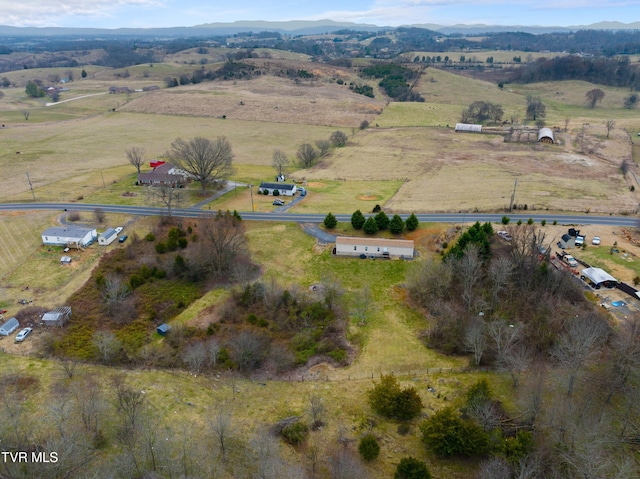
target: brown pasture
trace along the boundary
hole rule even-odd
[[[183,87],[179,89],[165,89],[140,97],[123,107],[124,111],[170,115],[183,115],[240,120],[329,126],[358,127],[363,120],[372,121],[383,109],[385,102],[354,93],[346,85],[317,81],[303,81],[298,84],[289,79],[270,76],[262,76],[251,80],[234,82],[214,82]]]
[[[452,128],[426,129],[419,128],[369,129],[359,132],[351,139],[349,147],[337,150],[321,167],[304,173],[306,180],[349,178],[353,180],[405,180],[399,191],[385,206],[389,212],[471,211],[486,211],[508,207],[515,180],[519,180],[515,202],[539,209],[616,213],[634,211],[638,205],[634,194],[628,187],[637,182],[632,174],[624,178],[618,167],[624,159],[631,159],[631,142],[624,132],[613,132],[609,140],[601,138],[603,127],[595,126],[586,128],[585,153],[574,147],[576,132],[558,133],[562,144],[546,146],[536,143],[506,143],[501,135],[455,133]]]

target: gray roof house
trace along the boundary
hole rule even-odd
[[[73,226],[66,226],[64,227],[52,227],[47,229],[41,234],[43,244],[47,245],[68,246],[66,245],[79,246],[85,246],[92,243],[97,237],[96,228],[85,228]]]

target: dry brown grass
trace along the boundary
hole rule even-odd
[[[251,80],[206,83],[174,89],[161,90],[141,97],[123,107],[124,111],[130,111],[168,115],[187,115],[203,117],[220,118],[225,115],[227,119],[231,119],[279,123],[351,127],[358,127],[363,120],[371,121],[383,110],[384,102],[353,93],[346,85],[307,80],[296,84],[293,80],[265,75]]]
[[[608,140],[599,137],[602,129],[594,127],[586,129],[591,153],[583,155],[572,148],[572,137],[561,135],[562,145],[544,146],[537,144],[505,143],[501,136],[456,133],[451,129],[366,129],[351,139],[350,147],[338,150],[321,168],[305,172],[305,177],[310,180],[345,178],[356,180],[407,180],[393,198],[385,205],[390,212],[423,211],[463,211],[500,209],[508,206],[515,179],[518,179],[516,202],[541,209],[601,212],[622,212],[635,211],[637,201],[619,170],[619,166],[624,158],[630,158],[630,141],[621,134]]]

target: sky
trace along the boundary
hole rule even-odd
[[[222,0],[60,0],[56,2],[41,0],[0,0],[0,25],[45,27],[138,28],[193,26],[209,23],[257,20],[275,21],[332,19],[336,21],[373,24],[381,26],[394,26],[431,23],[440,25],[471,24],[540,26],[564,26],[587,25],[603,21],[635,22],[640,20],[640,0],[498,0],[296,0],[290,1]]]

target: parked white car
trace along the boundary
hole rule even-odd
[[[28,327],[27,327],[18,332],[15,339],[16,342],[23,342],[32,331],[32,328]]]
[[[594,236],[592,239],[592,244],[595,245],[600,245],[601,241],[600,237],[598,236]]]

